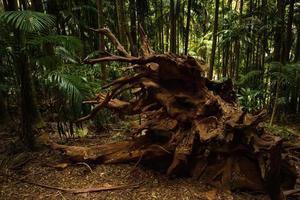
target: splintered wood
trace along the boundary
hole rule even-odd
[[[108,94],[98,94],[94,100],[85,102],[95,104],[94,110],[88,115],[77,120],[78,123],[96,116],[98,111],[105,107],[126,115],[132,115],[141,114],[143,123],[136,130],[133,134],[133,139],[128,141],[106,144],[90,148],[59,145],[49,142],[54,149],[60,149],[71,158],[80,162],[97,161],[101,163],[113,163],[135,161],[159,169],[170,175],[188,175],[218,187],[234,190],[241,189],[268,192],[272,199],[281,199],[283,195],[281,191],[282,187],[291,189],[295,186],[296,175],[292,166],[289,162],[281,157],[282,143],[281,139],[265,131],[261,125],[265,112],[254,116],[243,111],[235,101],[235,95],[231,81],[226,81],[222,83],[213,82],[204,77],[204,73],[198,61],[192,57],[169,54],[157,54],[150,48],[148,39],[143,30],[140,31],[142,57],[132,57],[124,48],[108,28],[96,30],[104,34],[112,41],[120,55],[113,55],[106,52],[104,57],[86,60],[86,62],[91,64],[110,61],[116,61],[130,63],[135,65],[127,69],[134,71],[132,76],[124,76],[103,87],[110,88]],[[130,90],[133,95],[132,99],[128,100],[118,98],[125,92]]]

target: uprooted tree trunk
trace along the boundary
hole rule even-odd
[[[127,68],[135,71],[134,75],[122,77],[103,87],[104,89],[111,88],[107,94],[98,94],[96,100],[85,102],[95,104],[94,108],[90,114],[77,120],[78,123],[95,117],[98,111],[105,107],[126,115],[141,114],[143,123],[133,131],[133,139],[126,141],[92,147],[83,147],[59,145],[53,142],[49,141],[52,148],[64,151],[71,158],[78,161],[96,161],[100,163],[115,163],[135,161],[163,170],[169,175],[190,175],[200,180],[222,188],[234,190],[241,189],[260,191],[267,191],[273,199],[283,199],[282,188],[293,188],[296,180],[296,175],[289,163],[282,158],[282,140],[264,131],[260,123],[265,116],[264,112],[253,116],[243,111],[235,102],[235,96],[231,81],[220,83],[211,81],[204,77],[201,65],[192,57],[169,54],[156,54],[149,46],[149,41],[141,28],[142,52],[144,56],[138,57],[131,56],[108,29],[104,28],[97,31],[107,36],[116,47],[121,56],[105,53],[105,57],[85,61],[91,64],[110,61],[116,61],[130,63],[135,65]],[[134,93],[133,98],[128,101],[118,99],[119,95],[129,90]]]

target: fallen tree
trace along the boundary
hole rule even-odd
[[[122,77],[103,87],[103,89],[111,88],[106,94],[98,94],[94,100],[85,102],[96,105],[90,114],[77,120],[77,123],[93,118],[102,108],[106,107],[125,115],[142,115],[142,124],[133,131],[133,139],[125,141],[91,147],[83,147],[59,145],[47,139],[48,144],[54,149],[61,150],[72,159],[81,162],[117,163],[135,161],[161,170],[170,175],[189,175],[204,182],[220,187],[233,190],[242,189],[268,192],[272,199],[284,199],[282,188],[290,189],[294,187],[296,178],[296,173],[288,161],[282,158],[282,140],[264,130],[261,123],[265,115],[265,111],[255,115],[249,114],[241,109],[235,101],[235,94],[231,81],[226,81],[222,83],[213,82],[205,78],[201,65],[196,59],[188,56],[180,56],[172,54],[157,54],[150,48],[148,39],[141,28],[140,32],[142,57],[133,57],[123,47],[109,29],[104,28],[97,31],[107,36],[116,47],[120,55],[115,55],[105,52],[103,57],[85,60],[91,64],[102,62],[115,61],[134,64],[128,68],[136,74]],[[131,91],[133,98],[129,100],[119,99],[120,94]]]

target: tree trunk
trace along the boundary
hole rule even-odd
[[[22,133],[21,137],[26,145],[31,149],[34,148],[35,140],[34,131],[34,127],[38,121],[36,120],[40,118],[39,113],[37,109],[37,105],[35,95],[30,66],[28,63],[28,59],[26,53],[21,51],[25,44],[24,40],[24,36],[22,32],[16,30],[16,38],[20,46],[17,48],[18,54],[16,61],[16,66],[17,70],[20,80],[21,104],[22,128]]]
[[[282,21],[278,23],[275,31],[274,38],[274,49],[273,60],[279,62],[281,61],[281,57],[282,43],[282,32],[283,28],[284,14],[284,9],[285,5],[284,0],[277,0],[277,14],[276,16]]]
[[[20,85],[21,109],[21,122],[22,130],[20,134],[20,138],[29,149],[33,149],[35,146],[35,142],[34,129],[42,124],[42,120],[39,111],[38,112],[34,87],[32,78],[31,67],[28,62],[28,57],[27,59],[26,51],[24,51],[25,44],[25,36],[23,32],[19,30],[15,30],[14,34],[18,45],[14,49],[14,55],[16,56],[14,60],[16,73],[18,77]],[[13,0],[14,1],[8,1],[8,7],[7,5],[8,10],[18,10],[17,1]]]
[[[176,34],[176,53],[179,54],[180,42],[180,29],[181,23],[180,25],[181,20],[180,11],[181,4],[181,0],[177,0],[176,3],[175,17],[176,29],[175,28],[176,32],[175,30]]]
[[[97,5],[98,19],[98,28],[103,28],[104,26],[104,19],[103,8],[103,4],[102,0],[96,0]],[[107,72],[105,63],[101,63],[101,79],[104,84],[107,80]],[[98,43],[99,50],[100,52],[104,52],[105,51],[104,36],[101,34],[99,34]]]
[[[297,40],[295,50],[295,62],[299,62],[300,60],[300,27],[299,23],[300,21],[298,21],[297,30]]]
[[[187,55],[188,53],[188,48],[189,38],[190,26],[191,10],[192,0],[188,0],[188,11],[186,25],[185,46],[184,54]]]
[[[213,70],[215,57],[216,49],[217,34],[218,30],[218,20],[219,4],[219,0],[215,0],[215,7],[214,22],[212,44],[212,49],[210,61],[209,71],[208,78],[211,80],[213,77]]]
[[[131,49],[131,53],[133,56],[137,56],[138,55],[137,42],[137,32],[136,19],[137,21],[136,14],[136,0],[130,0],[129,3],[130,22],[130,29],[133,46],[132,44]]]
[[[236,60],[235,65],[236,63],[235,70],[235,79],[237,80],[239,79],[239,75],[240,59],[240,51],[241,47],[240,38],[238,38],[238,40],[236,42],[235,52]],[[239,23],[241,26],[242,21],[243,7],[243,0],[240,0],[240,6],[239,11],[240,9],[239,18]]]
[[[32,9],[36,11],[41,12],[43,11],[43,5],[41,0],[31,0]]]
[[[273,60],[277,62],[281,62],[282,64],[283,58],[285,56],[281,55],[284,54],[284,51],[282,51],[282,41],[283,38],[282,31],[284,27],[283,21],[284,22],[285,1],[286,0],[277,0],[277,15],[280,20],[281,20],[279,24],[277,26],[275,31],[274,40],[274,53]],[[278,105],[278,100],[280,89],[280,87],[278,78],[276,81],[275,97],[273,105],[272,113],[270,121],[270,125],[272,125],[276,114],[276,112]],[[282,69],[280,64],[280,73]]]
[[[289,61],[291,48],[292,48],[292,28],[294,13],[294,6],[295,0],[291,0],[290,3],[289,7],[288,20],[287,26],[286,41],[287,45],[286,43],[285,61],[287,62]]]
[[[7,103],[6,99],[8,98],[6,96],[9,94],[2,92],[4,91],[0,91],[0,112],[1,110],[0,115],[0,125],[1,123],[5,124],[7,122],[8,114],[7,104],[5,103]]]
[[[298,76],[296,75],[295,77],[298,77],[298,79],[296,79],[296,86],[292,94],[291,105],[292,103],[292,109],[295,113],[299,113],[300,111],[300,82],[299,73]],[[300,62],[300,27],[299,22],[298,20],[297,31],[297,38],[295,52],[295,59],[294,61],[295,63]]]
[[[117,0],[115,1],[116,3],[117,18],[118,22],[118,30],[120,41],[124,45],[125,49],[127,47],[126,32],[126,24],[125,9],[125,5],[124,0]]]
[[[170,0],[170,52],[175,53],[176,53],[176,26],[175,11],[175,7],[174,0]]]
[[[168,52],[170,51],[170,46],[169,42],[170,34],[170,23],[167,23],[166,26],[166,30],[165,28],[166,34],[165,32],[166,38],[166,46],[165,51]],[[167,16],[169,18],[165,21],[169,21],[170,19],[170,14]]]
[[[138,24],[142,26],[144,30],[147,30],[148,29],[146,21],[146,17],[148,13],[148,0],[136,0],[137,16],[138,20]]]
[[[162,51],[163,53],[164,51],[164,20],[165,22],[163,12],[164,3],[163,5],[163,0],[160,0],[160,33],[161,37],[160,48]]]

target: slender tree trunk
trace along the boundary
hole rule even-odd
[[[160,44],[160,23],[158,19],[159,19],[159,11],[158,0],[154,0],[152,1],[153,3],[153,7],[155,8],[154,11],[154,16],[156,20],[154,20],[154,21],[152,25],[152,26],[156,27],[157,32],[156,30],[153,37],[153,45],[154,51],[159,52]]]
[[[292,46],[292,26],[294,14],[294,6],[295,0],[290,0],[289,10],[288,17],[287,29],[286,38],[286,44],[287,42],[286,46],[285,57],[286,62],[288,62],[289,61],[290,53]]]
[[[278,24],[277,25],[274,36],[274,51],[273,60],[279,62],[281,61],[281,57],[282,43],[282,33],[283,27],[284,13],[284,9],[285,5],[284,0],[277,0],[277,17],[282,21]]]
[[[131,32],[131,36],[133,45],[131,48],[131,52],[133,56],[137,56],[138,55],[137,42],[137,35],[136,16],[136,1],[134,0],[130,0],[129,2],[130,16],[131,27],[130,25]]]
[[[168,52],[172,50],[169,50],[170,46],[169,44],[170,32],[170,23],[167,23],[166,28],[166,50],[164,51]],[[168,17],[169,19],[167,20],[166,21],[170,20],[170,15],[170,13]]]
[[[164,22],[163,11],[164,3],[163,5],[163,0],[160,0],[160,29],[161,39],[160,46],[161,44],[161,49],[164,53]]]
[[[170,52],[175,53],[176,53],[176,26],[175,11],[175,7],[174,0],[170,0]]]
[[[298,22],[297,29],[297,38],[295,50],[295,60],[293,61],[298,62],[300,61],[300,26]]]
[[[21,139],[28,148],[33,149],[35,145],[34,129],[38,124],[42,122],[39,112],[38,112],[35,94],[30,65],[28,63],[28,59],[26,54],[24,50],[25,44],[25,35],[20,31],[16,30],[14,33],[18,44],[14,50],[15,60],[15,65],[16,73],[18,76],[20,85],[21,101],[21,122],[22,130],[20,135]],[[17,4],[16,0],[12,0],[14,1],[9,1],[8,9],[13,10],[18,10]]]
[[[25,44],[25,37],[23,33],[17,29],[14,33],[16,41],[17,41],[17,45],[14,50],[15,59],[14,60],[16,73],[19,79],[20,86],[21,108],[21,123],[22,129],[20,137],[24,143],[28,148],[33,149],[35,145],[35,141],[34,130],[42,122],[39,111],[38,112],[34,87],[32,79],[31,68],[28,62],[28,57],[27,59],[26,51],[24,51]],[[17,0],[13,0],[8,2],[8,7],[7,5],[8,10],[18,10],[17,4]]]
[[[215,6],[214,23],[213,34],[212,49],[210,61],[210,64],[208,78],[211,79],[213,78],[213,70],[215,57],[216,49],[217,34],[218,30],[218,20],[219,4],[219,0],[215,0]]]
[[[292,37],[293,33],[292,32],[292,28],[294,13],[294,6],[295,0],[290,0],[289,4],[288,19],[286,30],[285,41],[285,51],[283,57],[283,63],[288,63],[290,60],[290,53],[292,46]],[[295,112],[294,105],[296,105],[295,102],[295,97],[296,87],[289,87],[284,91],[286,91],[286,95],[288,100],[288,106],[286,106],[286,111],[289,112]],[[296,70],[295,72],[295,78],[296,76]],[[291,97],[291,98],[288,97],[292,96]]]
[[[176,39],[176,53],[179,54],[180,38],[180,28],[181,26],[180,21],[181,21],[180,17],[181,19],[180,14],[180,10],[181,4],[180,0],[177,0],[176,3],[175,17],[175,21],[176,25],[175,24],[176,29],[175,27]]]
[[[16,61],[16,65],[20,80],[21,88],[20,87],[21,97],[21,102],[22,124],[22,135],[21,137],[25,143],[30,149],[34,148],[35,141],[34,132],[33,130],[38,118],[40,118],[39,113],[37,109],[37,106],[32,78],[30,66],[28,63],[28,59],[26,55],[22,50],[22,48],[25,44],[24,40],[24,36],[22,32],[16,31],[16,37],[19,42],[20,47],[18,47],[18,57]]]
[[[235,79],[238,80],[239,78],[239,74],[240,58],[240,50],[241,46],[240,42],[240,38],[238,38],[238,40],[236,42],[236,46],[235,53],[236,59],[235,74]],[[241,26],[242,21],[243,7],[243,0],[240,0],[240,6],[239,10],[240,9],[239,23]]]
[[[138,24],[142,26],[145,31],[147,32],[148,29],[146,21],[146,17],[148,13],[148,0],[136,0],[136,1],[137,14]]]
[[[226,42],[223,47],[223,55],[222,70],[222,74],[223,78],[227,77],[228,73],[228,67],[229,51],[229,42]],[[225,0],[223,0],[222,3],[222,19],[224,20],[226,12],[225,14],[226,7],[225,9]],[[223,29],[226,29],[229,28],[224,25],[223,25],[222,29],[223,27]]]
[[[96,0],[97,5],[98,19],[98,28],[103,28],[104,26],[104,22],[103,5],[103,1],[101,0]],[[98,44],[99,50],[100,52],[104,52],[105,50],[104,38],[103,34],[99,34],[98,40]],[[105,83],[107,80],[107,74],[106,65],[107,64],[103,63],[101,65],[101,78],[103,83]]]
[[[127,48],[126,31],[126,24],[125,9],[125,5],[124,0],[117,0],[115,1],[116,5],[116,8],[118,24],[118,30],[120,42],[124,45],[125,48]]]
[[[300,111],[300,80],[299,75],[295,74],[295,77],[299,77],[296,80],[296,84],[295,91],[293,93],[291,103],[293,105],[292,110],[293,110],[297,113],[299,113]],[[294,62],[300,62],[300,27],[299,22],[298,20],[297,29],[297,38],[295,52],[295,58]]]
[[[43,7],[42,2],[41,0],[31,0],[32,9],[36,11],[42,12],[43,11]]]
[[[27,1],[25,0],[19,0],[19,6],[21,9],[22,10],[27,10]]]
[[[185,49],[184,54],[187,55],[188,53],[188,48],[189,38],[190,26],[191,10],[192,0],[188,0],[188,11],[187,15],[186,30],[185,45]]]
[[[281,53],[285,53],[282,51],[282,31],[284,27],[283,24],[284,20],[285,0],[277,0],[277,15],[281,21],[277,26],[275,31],[274,40],[274,55],[273,60],[277,62],[282,62],[282,59],[283,57]],[[276,80],[276,84],[275,97],[273,106],[272,113],[270,121],[270,125],[274,124],[273,123],[277,108],[278,104],[278,100],[280,89],[279,80]],[[281,71],[281,66],[280,68],[280,73]]]
[[[0,116],[0,124],[3,123],[7,122],[8,112],[6,101],[7,97],[6,98],[7,94],[7,93],[0,91],[0,111],[1,109]]]

